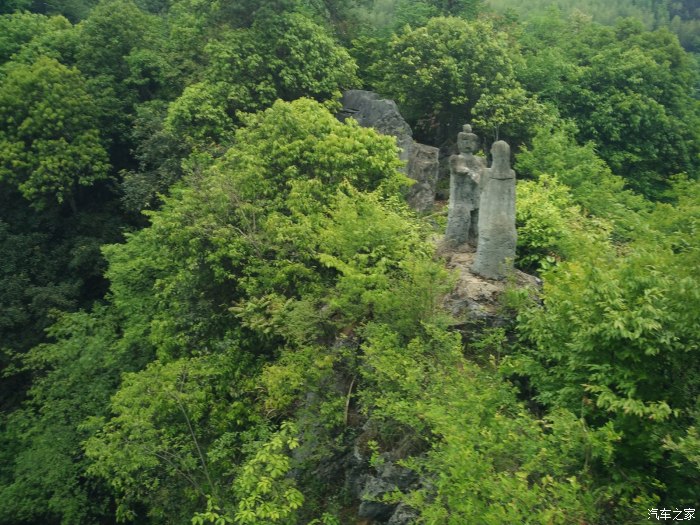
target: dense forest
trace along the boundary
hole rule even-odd
[[[4,0],[0,5],[0,524],[410,524],[634,524],[666,519],[700,520],[700,50],[700,10],[694,0],[69,0]],[[405,202],[406,178],[394,139],[337,117],[341,92],[360,87],[395,101],[419,141],[439,148],[444,162],[465,122],[483,138],[483,153],[499,138],[510,143],[517,177],[517,270],[537,277],[537,289],[519,287],[511,278],[499,298],[498,323],[462,322],[444,304],[457,279],[438,250],[448,211],[442,202],[429,213],[416,213]]]

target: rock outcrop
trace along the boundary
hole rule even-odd
[[[446,267],[457,272],[457,280],[454,288],[443,300],[443,306],[453,317],[460,326],[476,326],[489,327],[507,325],[510,319],[509,315],[504,312],[502,296],[508,286],[530,289],[534,293],[540,288],[542,283],[539,278],[516,269],[512,271],[512,281],[487,279],[472,272],[472,267],[476,254],[471,247],[463,247],[458,251],[454,251],[443,249],[440,254],[446,259]]]
[[[413,140],[411,128],[401,115],[396,104],[393,100],[383,99],[376,93],[363,90],[348,90],[343,95],[342,102],[343,108],[337,117],[342,121],[352,116],[362,127],[371,127],[382,134],[396,137],[397,143],[400,149],[399,158],[405,162],[404,173],[416,182],[407,190],[406,198],[410,206],[417,211],[422,212],[431,211],[435,198],[435,187],[437,182],[439,166],[438,159],[439,149],[418,143]]]

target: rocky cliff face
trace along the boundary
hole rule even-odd
[[[401,115],[396,104],[393,100],[383,99],[376,93],[363,90],[349,90],[344,93],[342,100],[343,108],[337,117],[342,121],[350,117],[354,118],[362,127],[371,127],[383,134],[396,137],[397,143],[400,149],[399,158],[406,163],[404,169],[407,176],[416,182],[408,189],[406,197],[410,206],[417,211],[424,212],[432,210],[435,199],[435,189],[437,181],[439,167],[438,156],[439,152],[437,148],[418,143],[413,140],[411,128]]]

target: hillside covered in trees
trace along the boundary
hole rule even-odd
[[[693,0],[535,0],[54,0],[6,0],[0,4],[0,525],[164,524],[321,525],[360,524],[631,524],[655,522],[662,514],[700,520],[700,66],[700,16]],[[404,200],[409,185],[395,139],[338,116],[343,91],[362,88],[396,101],[416,140],[439,149],[442,167],[437,196],[445,196],[458,131],[468,122],[481,137],[484,156],[497,139],[509,142],[517,178],[517,271],[538,285],[521,287],[514,274],[505,280],[492,318],[460,318],[445,304],[461,277],[439,248],[449,212],[440,198],[430,212],[416,213]]]

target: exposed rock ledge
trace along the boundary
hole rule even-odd
[[[474,248],[465,244],[454,250],[440,248],[437,253],[446,259],[446,267],[451,270],[457,270],[458,278],[454,288],[443,300],[443,305],[455,318],[460,325],[466,325],[481,322],[489,326],[498,326],[504,324],[507,320],[503,313],[502,295],[508,287],[523,288],[529,288],[535,291],[539,289],[542,283],[540,279],[534,276],[515,269],[511,278],[503,280],[490,280],[472,273],[471,268],[476,254]]]

